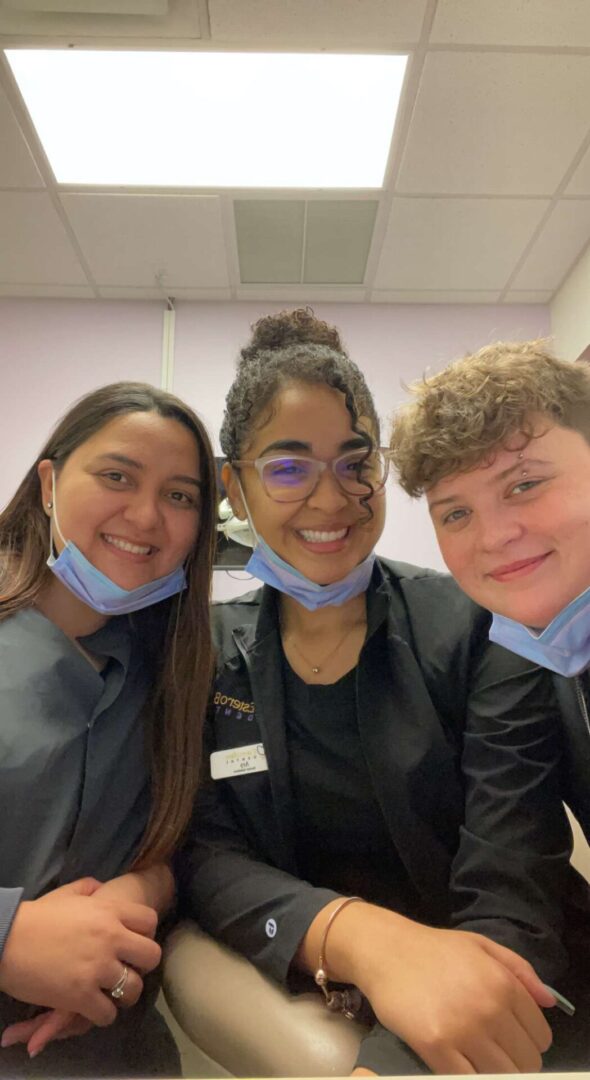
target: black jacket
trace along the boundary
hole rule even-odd
[[[564,753],[565,779],[564,798],[574,813],[590,844],[590,674],[586,672],[576,678],[566,678],[555,675],[554,681],[561,712],[564,734]]]
[[[359,734],[369,773],[395,847],[421,900],[415,917],[432,924],[482,932],[526,956],[548,982],[559,983],[569,963],[562,941],[564,912],[571,885],[571,836],[561,803],[560,735],[551,680],[546,673],[488,641],[489,615],[468,600],[448,576],[379,559],[367,598],[368,632],[356,671]],[[206,752],[263,743],[269,770],[203,784],[189,844],[178,863],[185,907],[207,931],[239,950],[272,977],[285,982],[297,947],[316,914],[336,894],[298,880],[292,829],[297,809],[292,800],[285,734],[281,646],[276,592],[268,587],[216,607],[215,621],[218,652],[217,682],[206,735]],[[534,729],[537,749],[534,781],[527,776],[527,814],[520,811],[519,747]],[[374,1058],[361,1055],[359,1062],[376,1069]]]

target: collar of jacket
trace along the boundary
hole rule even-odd
[[[250,610],[253,616],[250,620],[245,619],[241,626],[234,629],[234,640],[238,643],[241,652],[255,653],[261,645],[267,645],[268,639],[280,633],[280,622],[279,615],[280,593],[272,587],[264,585],[259,593],[253,594],[253,603]],[[369,640],[378,628],[388,619],[394,622],[394,629],[403,640],[407,637],[407,630],[404,617],[400,609],[392,613],[393,591],[378,560],[376,560],[370,585],[366,594],[367,600],[367,640]]]

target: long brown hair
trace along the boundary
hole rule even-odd
[[[80,399],[60,421],[0,517],[0,621],[35,603],[50,571],[45,567],[49,548],[49,521],[43,509],[37,466],[42,459],[52,459],[58,472],[72,452],[113,419],[130,412],[153,412],[179,422],[193,434],[199,449],[202,487],[202,504],[198,537],[186,563],[188,587],[182,595],[158,606],[162,619],[151,620],[161,627],[154,651],[156,662],[155,682],[146,709],[146,723],[151,750],[152,809],[135,865],[147,865],[167,858],[177,845],[190,817],[200,767],[202,728],[211,683],[213,666],[209,616],[210,589],[215,533],[216,484],[214,458],[207,432],[197,415],[176,396],[143,383],[121,382],[105,386]]]

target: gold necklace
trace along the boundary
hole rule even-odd
[[[360,624],[357,622],[347,629],[342,637],[338,641],[336,645],[321,661],[321,665],[311,663],[301,650],[293,636],[290,639],[290,643],[304,661],[314,675],[320,674],[325,666],[349,636]],[[283,648],[285,645],[285,640],[284,629],[281,625],[282,638],[283,642]]]

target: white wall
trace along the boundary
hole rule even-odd
[[[60,413],[78,396],[104,383],[120,379],[141,379],[159,386],[163,306],[157,303],[0,300],[0,377],[2,412],[0,506],[7,501]],[[498,339],[521,339],[549,333],[549,308],[540,306],[316,304],[315,313],[338,326],[349,351],[365,373],[383,423],[383,441],[387,441],[389,415],[404,395],[402,383],[420,377],[428,367],[437,369],[455,357]],[[176,320],[174,390],[202,415],[219,452],[217,435],[239,348],[248,338],[250,324],[269,311],[294,304],[224,303],[179,303]],[[425,507],[410,500],[392,485],[385,531],[379,549],[382,554],[423,565],[442,567]],[[223,596],[240,590],[230,578],[217,581],[216,593]]]
[[[550,311],[551,327],[555,340],[555,351],[561,358],[573,361],[590,345],[590,245],[589,245],[553,299]]]

